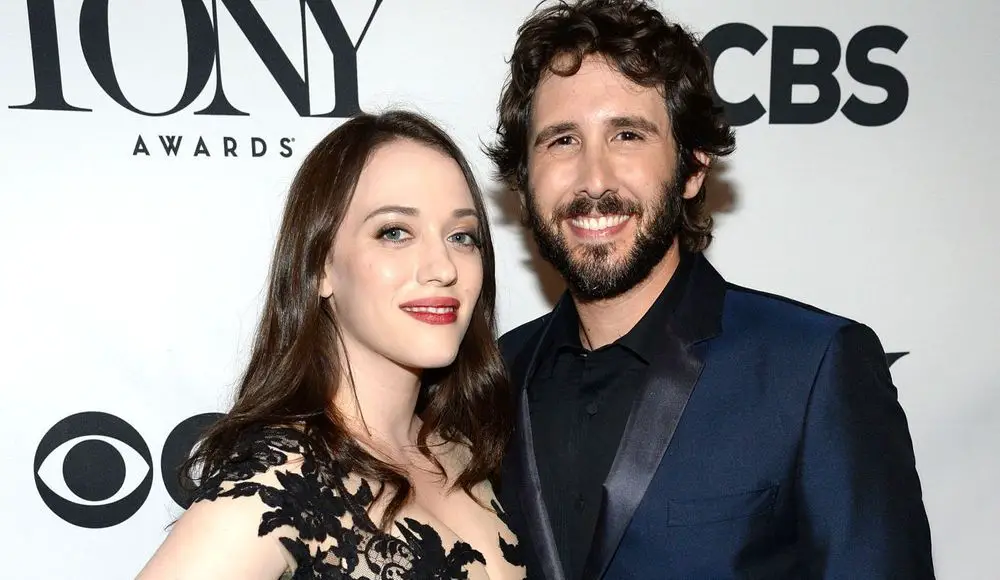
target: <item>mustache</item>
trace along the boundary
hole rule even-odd
[[[615,193],[610,193],[596,199],[585,196],[576,197],[572,202],[555,208],[553,215],[553,221],[557,223],[566,220],[586,216],[595,213],[603,215],[641,215],[642,209],[640,204],[631,200],[625,200]]]

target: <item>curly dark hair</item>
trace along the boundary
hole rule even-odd
[[[600,54],[622,74],[636,84],[657,88],[662,92],[677,146],[678,176],[684,180],[707,167],[694,155],[697,150],[712,158],[729,155],[735,148],[734,132],[725,119],[722,107],[715,103],[710,62],[694,35],[678,24],[668,22],[660,12],[643,0],[581,0],[573,3],[562,1],[550,7],[537,10],[521,25],[510,62],[510,70],[498,106],[497,142],[485,147],[485,152],[495,165],[497,178],[509,188],[523,195],[528,192],[527,160],[533,96],[540,80],[547,71],[567,77],[576,74],[585,56]],[[712,240],[712,220],[705,210],[705,186],[694,197],[684,201],[680,239],[682,247],[693,252],[704,250]]]

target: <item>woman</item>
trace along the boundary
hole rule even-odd
[[[266,302],[256,341],[233,409],[207,434],[185,470],[199,480],[192,503],[141,573],[139,579],[414,578],[523,578],[516,543],[486,478],[497,469],[511,424],[503,364],[494,340],[494,259],[486,210],[470,167],[453,141],[430,121],[408,111],[356,116],[336,129],[309,153],[292,184],[275,250]]]

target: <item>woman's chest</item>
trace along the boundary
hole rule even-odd
[[[462,489],[443,486],[440,481],[413,477],[413,501],[403,510],[412,520],[426,522],[437,530],[449,542],[468,545],[482,557],[482,564],[485,572],[491,580],[524,579],[524,569],[519,566],[517,554],[518,540],[505,522],[503,510],[488,483],[479,484],[472,489],[472,497]]]

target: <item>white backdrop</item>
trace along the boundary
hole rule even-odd
[[[305,51],[298,2],[194,0],[8,0],[0,4],[0,273],[0,425],[4,475],[0,482],[1,544],[5,578],[131,578],[160,543],[166,523],[181,512],[164,485],[161,454],[183,446],[167,436],[188,417],[225,410],[257,316],[270,252],[287,186],[304,153],[342,119],[315,115],[348,109],[355,84],[362,109],[407,106],[429,114],[456,135],[488,189],[497,190],[479,143],[492,137],[495,106],[517,27],[537,0],[308,0]],[[788,68],[772,59],[772,46],[795,35],[773,27],[823,27],[835,36],[840,104],[852,95],[877,104],[888,92],[855,81],[844,53],[856,32],[878,24],[906,34],[900,50],[875,49],[869,56],[904,76],[908,99],[901,115],[878,127],[860,126],[839,112],[817,124],[776,124],[770,113],[737,129],[738,148],[710,193],[717,209],[717,238],[708,255],[733,282],[787,295],[871,324],[889,352],[908,352],[891,367],[911,427],[930,520],[939,578],[995,578],[1000,471],[1000,371],[995,363],[1000,334],[998,235],[991,226],[1000,213],[995,181],[999,60],[992,37],[1000,5],[982,0],[945,5],[936,1],[677,0],[663,6],[702,35],[728,22],[752,25],[769,40],[756,52],[727,50],[715,67],[719,93],[730,102],[755,94],[770,111],[770,82]],[[500,203],[494,205],[502,331],[544,313],[558,288],[543,284],[518,225],[504,221]],[[251,5],[276,43],[251,43],[235,18]],[[213,103],[220,69],[225,97],[241,116],[196,114]],[[186,45],[189,31],[195,48],[192,99],[182,99],[189,69]],[[285,92],[263,61],[285,53]],[[797,103],[817,99],[817,88],[798,85],[791,94]],[[181,137],[175,156],[165,154],[160,138]],[[212,57],[212,8],[219,36],[218,63]],[[348,40],[322,17],[340,15]],[[818,54],[799,50],[795,63],[815,63]],[[337,41],[336,67],[322,32]],[[201,136],[210,155],[195,155]],[[378,9],[355,53],[369,15]],[[140,136],[148,153],[134,152]]]

